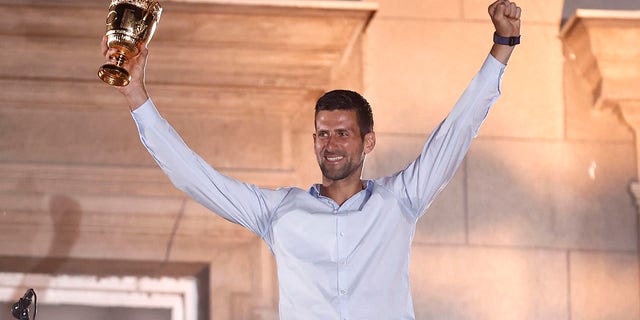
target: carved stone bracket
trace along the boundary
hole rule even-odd
[[[589,10],[585,9],[578,9],[575,14],[563,27],[560,35],[564,44],[564,56],[575,65],[578,70],[587,80],[591,86],[594,104],[596,108],[618,107],[618,102],[624,100],[640,100],[640,45],[640,11]]]
[[[593,106],[597,109],[612,109],[621,114],[625,121],[635,132],[637,169],[636,177],[640,177],[640,11],[592,10],[578,9],[574,15],[562,28],[560,36],[564,44],[563,50],[566,58],[589,83],[593,100]],[[640,209],[640,182],[633,182],[630,187]]]

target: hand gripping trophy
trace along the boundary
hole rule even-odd
[[[129,84],[131,76],[123,67],[128,59],[135,56],[139,53],[138,45],[143,42],[148,44],[154,33],[160,18],[162,10],[161,6],[157,1],[147,0],[112,0],[109,8],[109,12],[106,19],[106,27],[107,45],[109,48],[116,49],[117,53],[111,55],[109,58],[111,62],[101,66],[98,72],[98,76],[105,82],[110,85],[117,86],[125,86]]]

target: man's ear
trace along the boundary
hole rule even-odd
[[[372,131],[364,135],[364,153],[366,154],[370,153],[374,149],[376,142],[375,132]]]

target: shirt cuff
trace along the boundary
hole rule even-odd
[[[137,124],[140,126],[147,126],[152,124],[163,119],[153,103],[149,97],[141,106],[140,106],[131,112],[132,116]]]
[[[481,68],[480,73],[484,76],[489,76],[497,74],[501,77],[504,72],[506,65],[496,59],[493,55],[489,54],[488,55]]]

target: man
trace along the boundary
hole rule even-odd
[[[280,319],[324,320],[329,319],[415,319],[409,284],[409,260],[412,240],[417,220],[453,175],[466,153],[489,109],[498,97],[501,77],[515,44],[519,42],[521,9],[507,0],[497,0],[488,10],[495,28],[494,44],[484,64],[449,115],[430,136],[418,158],[401,171],[391,176],[364,182],[361,177],[365,155],[372,151],[376,142],[371,111],[368,102],[355,92],[344,90],[331,91],[319,99],[316,105],[314,144],[315,153],[322,172],[322,183],[312,186],[308,192],[298,188],[264,189],[223,176],[188,148],[169,124],[158,114],[145,89],[144,72],[148,50],[143,47],[139,56],[131,60],[127,66],[132,76],[131,84],[119,90],[127,99],[143,143],[177,188],[183,190],[200,203],[226,219],[246,227],[264,240],[276,257],[280,291]],[[103,53],[108,53],[103,40]]]

